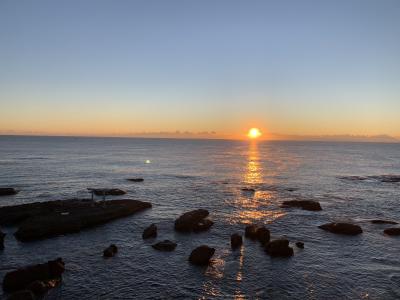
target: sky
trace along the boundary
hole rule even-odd
[[[0,0],[0,134],[108,135],[163,134],[186,133],[200,136],[241,137],[251,127],[259,127],[265,136],[376,135],[385,134],[400,138],[400,0],[319,0],[241,1],[233,0],[199,1],[107,0],[29,1]]]

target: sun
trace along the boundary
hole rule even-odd
[[[247,134],[250,139],[255,139],[261,136],[262,135],[261,131],[257,128],[251,128],[248,132],[248,134]]]

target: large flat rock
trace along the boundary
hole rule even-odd
[[[47,238],[81,231],[83,229],[106,223],[119,218],[128,216],[145,209],[151,207],[151,203],[134,200],[114,200],[95,202],[88,200],[72,199],[74,200],[53,201],[27,204],[0,208],[0,224],[12,224],[19,223],[20,225],[15,235],[17,239],[24,241],[28,241]]]

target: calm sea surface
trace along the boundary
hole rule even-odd
[[[0,206],[88,196],[86,187],[112,187],[124,189],[129,193],[121,197],[148,201],[153,204],[153,209],[75,234],[29,243],[19,243],[12,235],[16,228],[1,228],[7,233],[4,251],[0,252],[0,279],[12,268],[62,257],[66,263],[63,284],[49,293],[48,299],[356,299],[400,299],[400,238],[383,236],[383,229],[389,225],[372,225],[368,220],[378,218],[400,221],[400,183],[386,183],[375,180],[354,181],[337,178],[341,176],[400,174],[400,144],[300,142],[270,142],[256,143],[231,141],[54,137],[0,137],[0,186],[11,186],[20,190],[19,195],[0,198]],[[230,235],[235,232],[243,233],[245,224],[251,223],[266,224],[274,237],[286,237],[293,243],[295,254],[290,259],[270,258],[256,241],[245,240],[241,250],[231,251],[230,246]],[[172,223],[181,213],[197,208],[207,208],[215,223],[209,232],[188,235],[174,232]],[[178,243],[176,251],[168,253],[158,252],[149,246],[155,241],[142,241],[142,229],[155,222],[159,228],[158,240],[171,239]],[[362,226],[364,233],[358,236],[340,236],[318,229],[318,225],[337,220],[352,221]],[[191,266],[187,260],[192,249],[203,243],[216,248],[213,264],[206,268]],[[318,212],[279,208],[282,200],[303,199],[319,200],[324,211]],[[102,250],[112,242],[119,246],[119,254],[111,259],[103,259]],[[241,187],[253,187],[257,190],[255,194],[242,193]],[[144,177],[143,183],[127,182],[128,177]],[[303,250],[296,248],[295,241],[302,241],[306,244]]]

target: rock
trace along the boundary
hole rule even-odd
[[[8,188],[0,188],[0,196],[3,196],[14,195],[18,193],[18,191],[13,188],[6,187]]]
[[[257,228],[256,234],[258,242],[259,240],[263,245],[270,241],[270,231],[264,226]]]
[[[231,248],[233,249],[237,248],[241,246],[243,242],[242,236],[237,233],[231,235]]]
[[[62,274],[65,269],[64,263],[61,258],[52,261],[48,261],[47,263],[30,266],[13,271],[7,273],[3,280],[3,287],[4,291],[9,292],[26,289],[30,284],[36,281],[46,281],[56,279],[60,279]]]
[[[174,226],[176,231],[182,232],[186,232],[197,231],[195,232],[206,230],[211,226],[213,225],[213,222],[209,220],[204,220],[209,214],[208,210],[202,209],[198,209],[182,214],[177,220],[176,218],[175,224]]]
[[[151,224],[150,226],[145,229],[142,235],[143,240],[144,239],[153,238],[157,237],[157,226],[155,224]]]
[[[361,227],[357,225],[349,223],[327,223],[329,224],[320,225],[319,228],[320,228],[327,231],[338,234],[353,235],[361,234],[363,232]]]
[[[398,222],[386,220],[382,220],[376,219],[375,220],[371,220],[371,223],[376,224],[398,224]]]
[[[303,249],[304,247],[304,243],[299,241],[300,242],[296,242],[296,246],[299,248]]]
[[[90,189],[95,195],[100,196],[107,196],[109,195],[114,196],[125,195],[126,193],[126,192],[120,189],[114,188],[112,189]]]
[[[289,247],[289,241],[286,239],[278,239],[269,242],[266,245],[265,251],[271,256],[276,257],[288,257],[293,256],[293,248]]]
[[[71,199],[73,200],[53,201],[34,203],[12,206],[0,207],[0,224],[21,224],[15,234],[16,238],[24,242],[77,232],[87,228],[106,223],[119,218],[128,216],[140,211],[151,207],[151,203],[134,200],[121,200],[103,201],[100,203],[89,200],[81,199]]]
[[[145,180],[142,178],[129,178],[126,180],[133,182],[142,182]]]
[[[388,228],[384,230],[384,233],[388,235],[395,236],[396,236],[400,235],[400,228]]]
[[[152,245],[153,248],[160,251],[172,251],[176,249],[177,244],[173,242],[168,240],[163,240],[165,241],[162,241]]]
[[[375,176],[368,176],[368,177],[379,181],[385,183],[396,183],[400,182],[400,175],[379,175]]]
[[[247,225],[245,228],[245,237],[252,239],[257,239],[257,234],[258,226],[254,225]]]
[[[206,231],[215,223],[209,219],[203,219],[203,220],[193,225],[193,232],[199,232]]]
[[[36,280],[29,284],[27,288],[31,291],[36,295],[41,295],[48,291],[48,289],[47,285],[44,281]]]
[[[0,250],[3,250],[4,248],[4,239],[6,235],[7,234],[3,233],[0,229]]]
[[[288,201],[283,201],[283,207],[296,207],[301,208],[304,210],[314,211],[318,211],[322,210],[322,209],[319,202],[311,200],[292,200]]]
[[[207,265],[214,254],[215,250],[214,248],[211,248],[205,245],[203,245],[194,249],[191,253],[189,257],[189,261],[193,264],[198,265]]]
[[[241,189],[243,192],[247,192],[254,193],[257,191],[253,188],[249,188],[246,187]]]
[[[116,253],[117,255],[118,250],[117,246],[113,244],[110,245],[110,246],[106,248],[103,252],[103,257],[106,257],[107,258],[115,256]]]
[[[20,290],[10,295],[7,299],[8,300],[35,300],[36,298],[33,293],[29,290]]]

